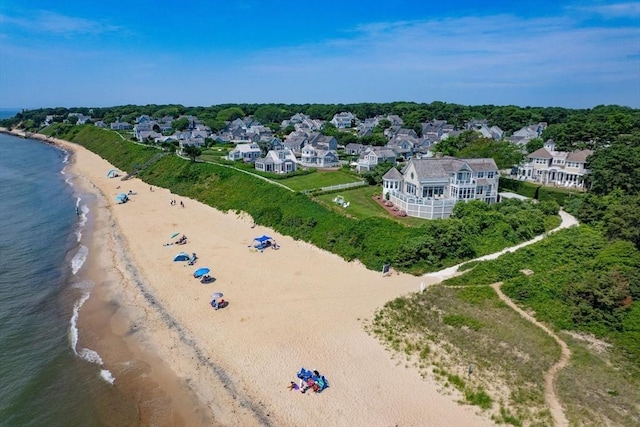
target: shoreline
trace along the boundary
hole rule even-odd
[[[493,425],[492,421],[472,407],[455,403],[459,396],[441,394],[438,384],[392,358],[380,343],[364,331],[363,324],[384,303],[398,296],[419,290],[420,280],[433,284],[439,280],[400,274],[384,277],[354,262],[349,263],[334,255],[261,226],[251,227],[250,217],[221,212],[193,200],[173,195],[168,190],[155,187],[152,193],[148,185],[136,178],[126,181],[124,192],[130,189],[137,193],[124,205],[116,205],[114,197],[123,181],[106,178],[106,171],[113,167],[93,153],[73,143],[33,134],[27,137],[56,145],[77,155],[70,171],[92,183],[96,194],[103,193],[106,211],[114,219],[110,232],[124,244],[114,260],[119,270],[129,272],[126,304],[140,309],[139,330],[132,335],[141,336],[141,345],[158,356],[199,399],[203,416],[210,416],[224,425],[297,425],[320,420],[329,425],[421,425],[426,418],[438,425]],[[319,370],[329,379],[330,387],[320,395],[311,397],[285,389],[301,366]],[[196,267],[209,266],[216,281],[204,286],[191,277],[191,269],[170,260],[180,250],[197,253],[199,257]],[[276,251],[253,252],[247,246],[253,238],[265,233],[274,237],[282,249]],[[230,306],[214,312],[208,304],[212,291],[222,291]],[[163,246],[174,231],[190,237],[187,246]],[[181,199],[187,207],[170,206],[169,198]],[[105,366],[111,370],[110,361],[105,356]]]
[[[72,179],[75,187],[84,195],[91,194],[91,200],[82,199],[89,209],[92,226],[86,229],[89,254],[82,270],[83,276],[93,284],[89,296],[79,313],[79,344],[95,350],[114,372],[117,383],[113,386],[117,396],[108,395],[117,401],[126,401],[125,405],[117,408],[96,404],[101,413],[101,419],[114,424],[114,417],[126,425],[137,419],[137,425],[212,425],[197,414],[197,399],[179,380],[165,363],[143,345],[144,339],[135,335],[139,319],[144,316],[144,308],[132,305],[135,295],[129,288],[129,271],[123,270],[114,257],[125,248],[115,230],[116,226],[107,209],[107,203],[102,193],[79,175],[73,174]],[[75,160],[72,153],[69,159],[70,169]]]

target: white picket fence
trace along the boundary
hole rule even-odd
[[[350,188],[358,187],[368,185],[366,181],[357,181],[359,182],[354,182],[350,183],[334,185],[334,186],[323,187],[319,189],[307,190],[303,191],[306,193],[312,192],[313,191],[328,192]]]

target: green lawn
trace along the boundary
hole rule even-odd
[[[427,220],[409,217],[397,217],[389,215],[386,211],[373,200],[371,196],[382,193],[381,186],[364,186],[342,191],[338,193],[323,194],[314,198],[330,209],[358,219],[362,219],[376,217],[393,220],[401,224],[409,226],[417,226],[422,224]],[[342,196],[350,205],[346,208],[341,207],[332,201],[338,195]]]
[[[226,158],[227,154],[234,148],[230,146],[225,145],[221,146],[215,146],[203,150],[201,156],[198,158],[203,161],[219,161],[222,157]]]
[[[308,175],[296,176],[282,180],[281,182],[285,185],[296,191],[311,190],[329,186],[361,181],[360,178],[346,172],[339,170],[337,171],[317,171]]]

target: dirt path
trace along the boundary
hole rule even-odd
[[[500,299],[524,318],[540,328],[555,340],[561,348],[561,357],[551,368],[545,375],[545,401],[546,401],[556,426],[561,427],[569,426],[569,424],[554,388],[554,383],[559,371],[567,365],[571,355],[569,348],[555,333],[520,308],[509,298],[501,291],[500,287],[502,283],[500,282],[495,284],[491,285],[498,295]],[[561,224],[556,228],[547,233],[537,236],[533,239],[495,253],[480,257],[472,261],[480,261],[493,260],[506,253],[515,251],[521,248],[537,242],[545,238],[549,234],[578,224],[576,218],[560,209]],[[458,271],[459,266],[471,261],[469,261],[435,272],[426,274],[422,277],[432,280],[427,282],[429,286],[440,282],[463,273]]]
[[[561,357],[550,369],[545,375],[545,399],[552,415],[555,425],[559,427],[570,426],[559,399],[555,392],[554,383],[559,371],[567,365],[571,355],[571,353],[566,343],[559,338],[554,332],[519,307],[508,297],[501,291],[502,281],[491,285],[498,295],[500,299],[524,318],[544,331],[556,341],[561,349]]]

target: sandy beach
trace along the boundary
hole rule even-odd
[[[199,202],[171,194],[168,190],[150,186],[138,179],[123,181],[105,176],[112,165],[76,144],[44,138],[74,152],[69,171],[97,196],[95,247],[101,249],[100,268],[108,278],[95,295],[120,307],[123,313],[108,316],[111,330],[127,340],[135,340],[141,351],[110,356],[104,348],[105,367],[113,372],[117,388],[127,357],[145,360],[156,370],[167,399],[181,408],[172,420],[178,424],[256,425],[407,426],[482,426],[495,424],[475,407],[459,404],[456,392],[443,392],[435,382],[423,377],[402,358],[395,358],[373,337],[364,332],[364,323],[386,302],[398,296],[417,291],[423,281],[428,285],[439,281],[437,276],[420,278],[398,273],[385,277],[360,265],[260,226],[253,227],[251,217],[220,212]],[[330,388],[320,394],[289,391],[287,387],[301,367],[319,370],[330,381]],[[281,248],[261,252],[250,247],[254,236],[271,235]],[[191,276],[196,267],[209,267],[215,282],[203,285]],[[230,306],[215,312],[209,304],[212,292],[222,292]],[[179,251],[198,254],[196,266],[171,260]],[[189,237],[186,246],[166,245],[177,231]],[[126,204],[116,204],[115,195],[131,190],[135,193]]]

